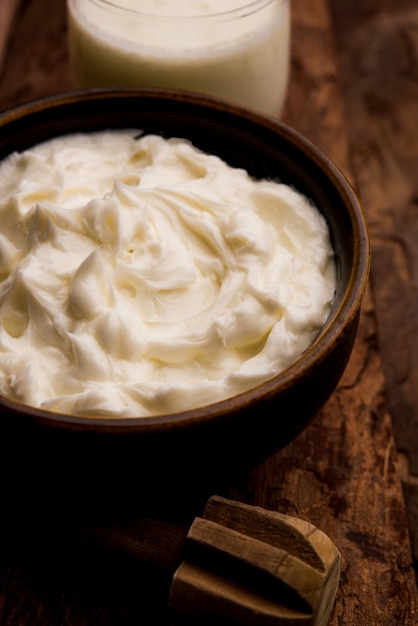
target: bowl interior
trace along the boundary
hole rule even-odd
[[[5,423],[15,425],[18,438],[28,433],[27,428],[43,427],[73,433],[87,432],[93,439],[99,435],[112,436],[111,451],[118,447],[113,436],[129,436],[130,453],[137,454],[137,441],[133,436],[146,437],[146,447],[164,449],[164,437],[169,451],[175,433],[180,433],[180,450],[195,449],[198,458],[200,445],[215,423],[214,438],[226,437],[225,457],[238,427],[243,437],[241,457],[253,456],[255,461],[286,444],[299,433],[329,396],[337,384],[350,354],[357,326],[358,312],[369,272],[369,246],[366,223],[355,194],[342,174],[324,154],[294,130],[274,120],[212,98],[164,90],[128,89],[108,89],[71,93],[28,104],[0,115],[0,159],[16,150],[21,151],[39,142],[67,133],[122,128],[137,128],[146,133],[157,133],[167,137],[181,137],[189,139],[200,149],[219,156],[231,165],[243,168],[256,177],[274,179],[293,186],[312,200],[324,215],[329,225],[337,263],[337,291],[329,319],[314,343],[290,368],[256,389],[211,407],[188,411],[182,414],[128,420],[75,418],[20,406],[16,403],[0,398],[1,411],[12,418]],[[270,426],[280,411],[292,416],[285,424]],[[254,415],[264,412],[263,433],[254,428]],[[194,432],[197,426],[201,429],[201,442],[197,444]],[[121,444],[118,453],[126,456],[125,444]],[[294,400],[302,394],[305,398]],[[188,440],[185,431],[190,431]]]
[[[68,94],[32,103],[0,116],[0,160],[15,150],[19,151],[58,135],[74,132],[87,132],[112,128],[137,128],[147,134],[154,133],[169,137],[183,137],[189,139],[199,148],[207,152],[216,154],[233,166],[244,168],[254,177],[274,179],[293,186],[312,200],[324,215],[329,225],[336,258],[337,272],[337,290],[330,316],[314,345],[327,333],[337,317],[339,325],[345,323],[345,317],[353,316],[358,300],[362,297],[367,276],[368,251],[367,230],[361,209],[350,186],[341,173],[321,151],[298,133],[281,123],[212,98],[165,90],[127,89],[118,90],[104,89]]]

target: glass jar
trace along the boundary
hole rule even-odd
[[[225,98],[275,116],[280,116],[286,96],[289,70],[290,28],[290,0],[122,0],[68,0],[69,52],[73,83],[76,88],[108,86],[134,86],[157,87],[191,90]]]

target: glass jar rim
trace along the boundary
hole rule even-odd
[[[235,19],[238,17],[246,17],[272,4],[275,0],[243,0],[243,4],[232,9],[221,10],[217,10],[213,13],[182,15],[149,12],[127,6],[124,6],[124,0],[90,0],[93,4],[105,6],[138,16],[143,16],[144,18],[186,21],[202,20],[206,21],[220,19]],[[291,0],[282,0],[283,9]]]

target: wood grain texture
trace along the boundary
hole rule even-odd
[[[8,108],[35,98],[42,97],[65,91],[71,88],[69,77],[66,40],[66,9],[64,0],[57,0],[53,2],[48,2],[44,0],[23,0],[8,48],[8,58],[4,65],[4,70],[0,78],[0,109]]]
[[[0,7],[0,76],[2,71],[5,58],[10,37],[10,33],[14,25],[17,12],[20,4],[20,0],[2,0]]]
[[[418,4],[408,0],[369,3],[362,9],[352,0],[333,2],[337,28],[348,123],[350,131],[350,148],[358,189],[367,213],[371,232],[373,256],[372,277],[379,342],[386,376],[388,400],[392,416],[397,446],[403,457],[403,481],[415,558],[418,558],[418,319],[417,311],[418,299],[417,269],[418,265]]]
[[[411,194],[409,181],[403,184],[406,166],[412,175],[416,144],[408,142],[409,133],[395,149],[386,147],[376,158],[370,158],[382,127],[388,137],[413,117],[413,99],[398,105],[396,117],[387,118],[379,100],[371,98],[374,109],[373,116],[361,98],[357,102],[355,84],[369,67],[370,53],[365,54],[357,77],[358,61],[348,56],[349,36],[359,30],[356,46],[372,46],[371,20],[379,16],[391,33],[392,23],[380,14],[390,9],[397,24],[404,10],[410,21],[415,6],[412,2],[387,3],[369,0],[363,7],[363,26],[355,14],[359,3],[337,0],[333,4],[338,26],[336,32],[327,0],[292,0],[293,21],[292,74],[285,120],[317,144],[340,166],[359,190],[370,218],[373,241],[379,243],[387,257],[385,284],[377,283],[376,267],[362,311],[359,334],[349,366],[339,388],[311,425],[287,448],[246,475],[222,495],[304,519],[328,534],[342,554],[341,580],[330,622],[331,626],[411,626],[417,623],[417,593],[391,421],[387,404],[385,375],[389,378],[392,367],[402,384],[416,355],[408,354],[407,368],[399,346],[409,345],[404,327],[396,328],[396,359],[383,349],[382,329],[394,320],[389,315],[408,284],[397,279],[397,274],[415,289],[412,259],[415,249],[405,255],[393,228],[398,219],[409,242],[413,240],[416,191]],[[163,600],[148,578],[140,575],[129,566],[93,550],[81,551],[71,544],[55,551],[52,539],[28,536],[23,540],[2,523],[0,538],[0,623],[4,626],[53,626],[64,623],[68,626],[122,626],[169,623]],[[64,0],[26,0],[9,46],[9,53],[0,84],[0,109],[69,88]],[[411,50],[411,34],[400,40],[389,37],[386,45]],[[396,274],[387,271],[394,264],[391,250],[397,250]],[[374,129],[373,140],[362,140],[369,128]],[[345,113],[348,108],[351,133],[347,134]],[[415,71],[409,62],[402,71],[407,75]],[[385,49],[385,64],[393,60],[390,52]],[[395,71],[391,88],[398,87]],[[388,210],[388,189],[392,199]]]

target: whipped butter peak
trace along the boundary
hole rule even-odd
[[[303,196],[284,184],[266,180],[254,180],[242,169],[230,167],[216,156],[205,154],[183,139],[164,139],[156,135],[140,136],[137,131],[109,131],[60,137],[8,157],[0,165],[0,394],[30,405],[62,413],[101,417],[139,417],[186,410],[230,397],[267,380],[287,367],[309,346],[327,319],[335,291],[335,269],[327,225],[321,213]]]

